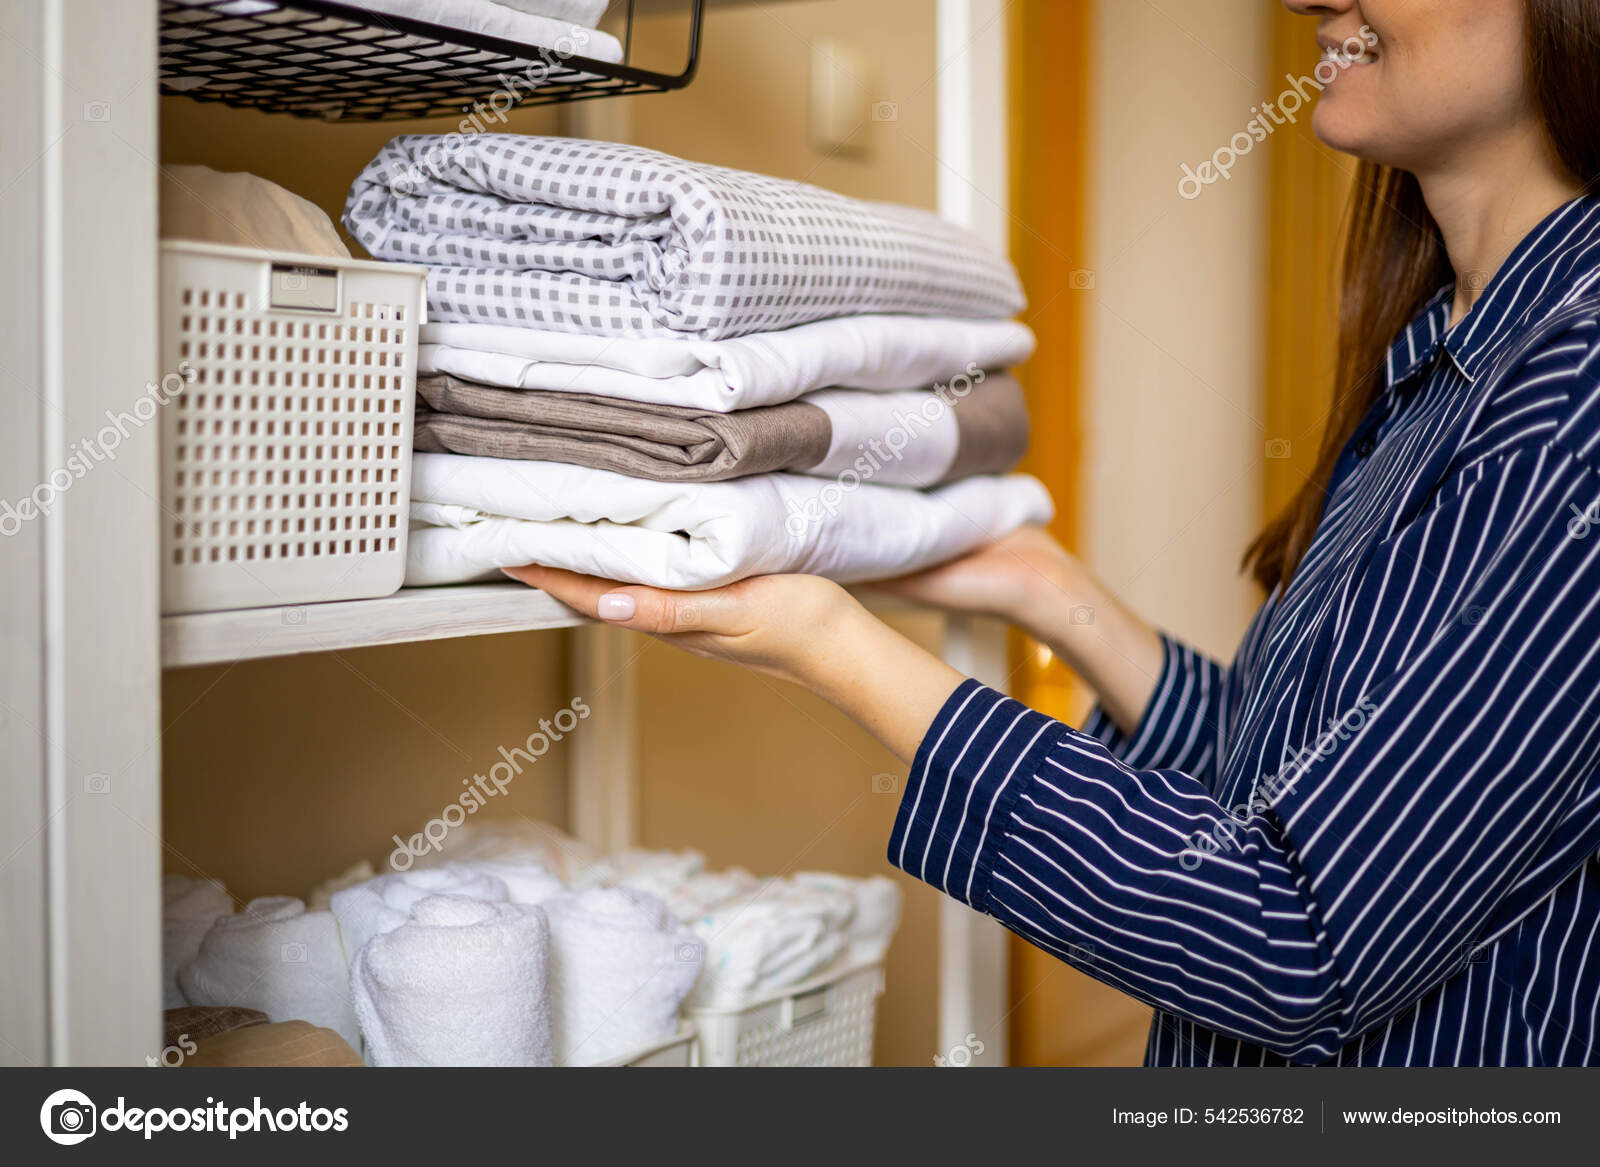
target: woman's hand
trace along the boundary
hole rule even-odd
[[[839,585],[811,575],[757,576],[716,590],[681,592],[617,583],[557,569],[531,566],[504,569],[506,575],[546,592],[586,615],[654,635],[695,655],[734,663],[804,686],[844,711],[908,763],[942,703],[963,680],[960,674],[875,618]]]
[[[718,589],[684,592],[622,584],[586,575],[534,565],[505,569],[505,574],[544,591],[586,615],[660,637],[694,655],[737,663],[799,684],[817,644],[859,604],[840,586],[815,575],[780,575],[753,577]]]
[[[1048,647],[1093,688],[1115,723],[1126,732],[1134,732],[1154,690],[1164,662],[1164,649],[1156,631],[1123,605],[1042,527],[1027,527],[956,561],[873,587],[949,610],[994,616],[1011,622]]]
[[[946,610],[994,616],[1028,628],[1030,619],[1054,603],[1069,607],[1073,602],[1070,588],[1074,575],[1083,575],[1082,569],[1048,531],[1041,527],[1024,527],[955,561],[913,574],[872,584],[873,588]]]

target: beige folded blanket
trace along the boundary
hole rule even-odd
[[[419,451],[572,464],[663,482],[714,482],[782,470],[829,477],[851,473],[880,484],[924,487],[1013,468],[1026,450],[1030,426],[1021,386],[1009,375],[991,373],[958,389],[882,392],[823,390],[788,403],[724,413],[575,393],[497,388],[440,374],[419,377],[414,444]]]
[[[268,180],[247,172],[220,172],[204,166],[171,164],[161,167],[160,204],[160,229],[162,238],[205,241],[287,253],[349,258],[349,253],[330,217],[313,203]]]
[[[299,1020],[250,1026],[199,1039],[196,1051],[182,1062],[185,1067],[247,1066],[308,1066],[351,1067],[365,1064],[355,1050],[336,1032]]]

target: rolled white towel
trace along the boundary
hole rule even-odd
[[[339,925],[347,958],[350,962],[375,937],[399,927],[406,922],[414,904],[429,896],[448,895],[492,902],[506,902],[510,896],[506,884],[495,876],[463,864],[447,863],[437,867],[385,874],[334,893],[330,900],[330,908]]]
[[[305,897],[308,911],[329,910],[331,897],[334,893],[367,881],[375,877],[376,873],[370,861],[362,859],[341,873],[315,885]]]
[[[551,1066],[554,1062],[550,992],[550,935],[544,913],[535,907],[452,896],[428,896],[412,905],[406,923],[375,938],[359,952],[352,966],[351,989],[370,1064],[377,1066]]]
[[[881,874],[859,879],[830,873],[804,872],[791,876],[789,882],[798,887],[816,889],[851,896],[854,903],[854,912],[847,929],[852,954],[866,960],[880,960],[886,953],[901,920],[903,896],[898,884]]]
[[[233,901],[220,881],[194,879],[181,875],[165,875],[163,879],[163,930],[162,935],[163,1009],[176,1008],[189,1004],[179,987],[177,977],[179,969],[195,957],[205,935],[217,919],[233,913]]]
[[[776,882],[754,893],[728,901],[697,917],[690,926],[705,946],[702,974],[694,989],[693,1004],[704,1007],[736,1008],[763,994],[803,981],[832,963],[846,947],[849,921],[854,912],[853,900],[846,894]]]
[[[629,849],[607,857],[589,866],[573,880],[573,887],[580,889],[597,886],[629,886],[661,898],[704,870],[705,860],[703,853],[692,850],[675,851],[663,850]]]
[[[472,861],[458,866],[499,881],[507,888],[509,902],[516,904],[537,905],[566,890],[566,885],[539,862],[509,859]]]
[[[552,992],[558,1065],[590,1065],[603,1062],[645,1044],[671,1036],[676,1031],[679,1009],[700,970],[701,947],[692,933],[674,919],[661,900],[633,888],[593,888],[556,897],[542,904],[549,920],[552,957]]]
[[[450,831],[439,843],[439,851],[428,847],[415,861],[416,868],[436,867],[446,862],[507,861],[538,863],[567,883],[594,863],[595,855],[591,848],[549,824],[530,819],[507,820],[470,821]]]
[[[307,912],[303,902],[293,897],[262,897],[251,901],[240,914],[217,918],[203,939],[196,957],[180,968],[177,980],[186,1000],[193,1005],[238,1006],[262,1011],[274,1022],[301,1020],[336,1031],[354,1046],[360,1039],[350,1001],[348,971],[337,923],[330,912]]]

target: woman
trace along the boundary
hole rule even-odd
[[[762,577],[709,593],[673,594],[531,567],[510,573],[604,619],[804,685],[845,710],[912,766],[888,853],[892,862],[1158,1010],[1147,1053],[1150,1064],[1580,1064],[1600,1061],[1600,537],[1600,264],[1600,203],[1586,194],[1600,169],[1600,0],[1287,0],[1290,9],[1313,16],[1338,73],[1321,97],[1313,125],[1325,143],[1362,158],[1348,247],[1336,402],[1316,473],[1247,556],[1269,596],[1227,669],[1158,634],[1117,603],[1041,530],[1027,530],[963,560],[895,583],[896,590],[934,605],[1008,618],[1056,651],[1096,689],[1101,705],[1078,732],[961,676],[875,619],[838,586],[807,576]],[[1082,625],[1068,614],[1087,603],[1098,619]]]

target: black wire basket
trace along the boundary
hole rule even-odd
[[[682,72],[670,75],[631,66],[634,0],[627,0],[623,63],[607,63],[576,55],[577,40],[550,47],[527,45],[363,9],[330,0],[161,0],[159,53],[161,92],[268,112],[331,120],[385,120],[450,117],[466,120],[485,111],[681,89],[692,80],[698,63],[705,0],[691,0],[688,59]]]

